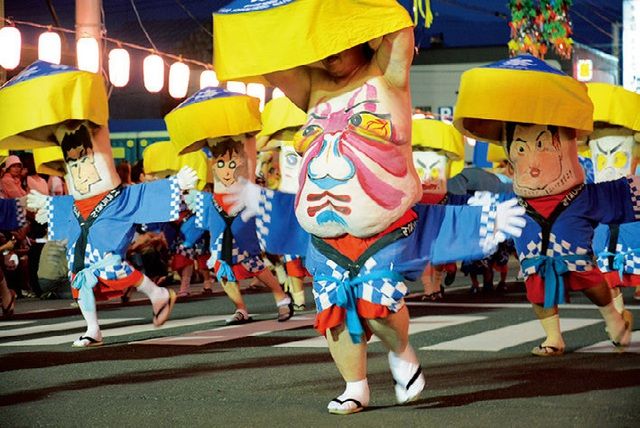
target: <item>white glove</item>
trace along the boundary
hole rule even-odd
[[[525,208],[519,205],[517,199],[513,198],[497,205],[496,214],[496,238],[500,237],[501,238],[498,242],[504,241],[508,235],[515,237],[520,237],[522,233],[522,230],[526,224],[526,219],[524,218]]]
[[[240,212],[241,219],[246,222],[252,217],[256,216],[258,212],[261,187],[253,183],[249,182],[246,179],[242,178],[229,187],[229,193],[224,196],[223,197],[224,202],[230,206],[230,214],[235,215]]]
[[[197,208],[196,201],[200,191],[192,189],[184,196],[184,200],[187,207],[190,211],[195,212]]]
[[[494,193],[487,191],[476,191],[473,196],[468,199],[467,205],[472,206],[483,206],[491,204],[494,200]]]
[[[49,211],[47,207],[47,202],[50,197],[42,194],[34,190],[30,190],[32,191],[27,195],[27,209],[36,212],[35,219],[39,224],[44,224],[48,223]]]
[[[197,173],[193,169],[188,166],[183,166],[177,174],[176,173],[177,182],[181,190],[187,190],[195,188],[198,178]]]

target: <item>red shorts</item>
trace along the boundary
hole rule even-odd
[[[345,322],[346,310],[347,309],[334,305],[317,314],[315,320],[314,327],[318,333],[324,336],[326,335],[326,330],[339,326]],[[369,302],[358,298],[356,303],[358,315],[362,318],[368,319],[385,318],[392,313],[386,306]],[[367,341],[371,338],[372,333],[365,322],[363,325]]]
[[[603,272],[603,275],[606,281],[609,288],[615,288],[620,286],[627,287],[635,287],[640,286],[640,275],[627,274],[623,274],[622,281],[618,272],[614,271],[615,272]]]
[[[310,275],[302,263],[302,259],[298,258],[291,261],[286,262],[285,267],[288,276],[299,278],[303,278]]]
[[[104,301],[121,297],[128,287],[137,287],[141,282],[143,278],[143,274],[139,271],[134,269],[132,274],[124,278],[115,280],[109,280],[98,278],[98,282],[93,289],[94,294],[96,301]],[[71,288],[73,299],[77,299],[80,291],[72,287]]]
[[[600,286],[605,282],[605,278],[599,269],[595,268],[593,270],[582,272],[569,272],[563,275],[566,297],[566,301],[569,302],[569,291],[579,291]],[[525,281],[528,301],[534,304],[541,305],[544,303],[545,287],[543,278],[536,274],[532,274]]]
[[[171,261],[171,270],[179,272],[187,266],[191,264],[193,264],[193,260],[180,253],[174,255]]]
[[[197,261],[197,265],[199,270],[206,270],[208,269],[207,262],[210,257],[210,253],[205,253],[205,254],[197,256],[196,261]]]
[[[257,272],[251,272],[246,269],[242,264],[238,264],[230,266],[235,276],[237,281],[245,279],[249,279],[257,276],[261,273],[267,268],[261,270]],[[219,261],[216,261],[214,267],[214,272],[216,276],[220,265]]]

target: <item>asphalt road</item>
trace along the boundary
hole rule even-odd
[[[540,343],[543,333],[525,300],[521,283],[511,283],[507,295],[489,294],[469,295],[465,278],[460,276],[441,303],[423,303],[417,298],[407,299],[412,319],[411,341],[421,360],[428,384],[420,400],[407,406],[396,406],[385,350],[378,341],[369,345],[370,406],[365,412],[347,417],[327,414],[326,403],[341,392],[344,386],[324,343],[312,329],[313,311],[303,312],[284,324],[275,322],[275,307],[270,293],[248,293],[246,299],[255,322],[241,326],[224,327],[224,318],[233,311],[225,296],[195,297],[178,302],[170,321],[161,329],[152,328],[150,306],[140,298],[126,307],[114,302],[100,307],[105,346],[77,351],[69,346],[72,340],[84,332],[80,313],[66,301],[19,300],[16,318],[0,323],[0,427],[45,426],[78,427],[261,426],[431,426],[476,427],[514,426],[537,427],[640,427],[637,405],[640,401],[640,333],[626,354],[616,353],[608,342],[598,310],[579,295],[560,310],[567,350],[563,357],[542,358],[529,355],[530,348]],[[624,297],[640,325],[640,307],[628,289]],[[412,284],[412,292],[420,292],[421,284]]]

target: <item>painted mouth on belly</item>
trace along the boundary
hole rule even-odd
[[[307,209],[307,213],[310,217],[314,217],[317,213],[328,207],[333,210],[337,212],[348,216],[351,212],[351,208],[342,206],[335,206],[331,201],[327,201],[320,205],[309,207]]]

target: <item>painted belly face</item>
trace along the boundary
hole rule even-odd
[[[423,193],[443,194],[447,192],[447,180],[449,173],[449,161],[446,155],[441,152],[437,152],[432,150],[425,150],[423,151],[413,151],[413,157],[414,165],[421,181]]]
[[[302,164],[302,157],[298,154],[290,143],[291,142],[283,142],[279,154],[279,163],[281,179],[279,186],[279,190],[286,193],[297,193],[299,189],[299,180]]]
[[[572,188],[584,181],[584,173],[578,161],[577,146],[574,134],[571,130],[563,128],[550,128],[545,125],[526,125],[516,124],[508,151],[509,159],[514,168],[514,190],[516,194],[525,197],[536,197],[559,194]]]
[[[638,160],[634,155],[634,150],[636,143],[633,135],[633,131],[622,128],[602,128],[594,131],[591,135],[589,141],[589,147],[591,151],[594,168],[594,176],[595,182],[602,182],[615,180],[632,174],[636,168]]]
[[[411,206],[418,191],[416,180],[409,169],[408,159],[396,142],[391,118],[379,101],[376,87],[368,83],[353,91],[319,104],[309,113],[309,119],[296,136],[295,143],[296,150],[304,153],[300,178],[300,188],[296,200],[296,214],[302,227],[312,234],[322,237],[335,237],[347,233],[357,237],[370,236],[385,229]]]

